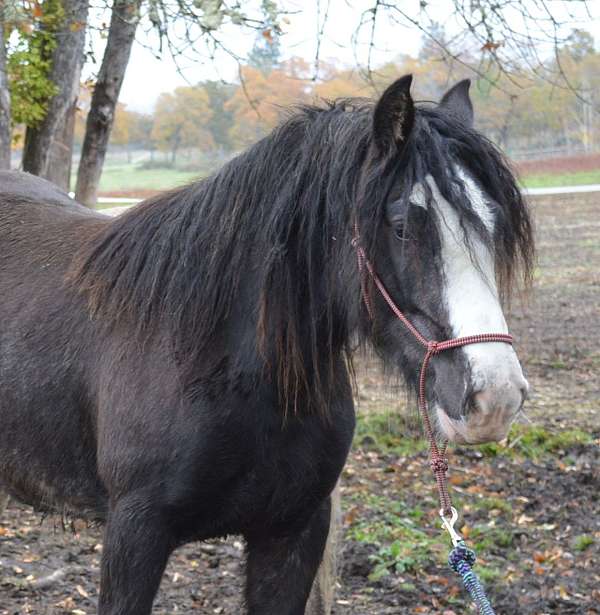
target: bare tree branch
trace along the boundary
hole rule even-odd
[[[378,15],[384,15],[398,25],[414,27],[438,46],[442,55],[465,67],[482,79],[500,88],[500,76],[516,87],[522,87],[522,77],[526,69],[535,76],[551,83],[556,87],[570,90],[580,95],[563,67],[561,57],[573,28],[581,24],[582,18],[591,17],[590,0],[555,0],[550,7],[549,0],[453,0],[454,12],[452,16],[457,30],[449,41],[438,40],[432,33],[432,26],[435,22],[428,13],[429,0],[421,0],[418,12],[412,13],[406,3],[399,0],[372,0],[371,6],[363,12],[353,37],[356,58],[360,59],[357,49],[363,29],[369,28],[369,40],[364,67],[367,77],[372,73],[373,53],[378,32]],[[479,66],[473,60],[474,51],[479,57]]]

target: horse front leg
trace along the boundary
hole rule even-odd
[[[247,577],[246,582],[246,602],[249,615],[304,615],[311,588],[324,553],[330,522],[331,502],[329,497],[314,515],[309,524],[303,531],[296,535],[275,538],[263,537],[259,539],[248,538]]]
[[[170,554],[174,547],[172,535],[165,520],[152,504],[151,497],[127,497],[112,506],[109,512],[104,539],[101,569],[101,579],[98,615],[150,615],[154,598],[159,587],[162,576]]]

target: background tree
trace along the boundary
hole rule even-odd
[[[162,94],[157,101],[152,136],[161,150],[171,152],[171,164],[175,164],[180,150],[185,147],[193,147],[203,151],[214,147],[214,142],[208,127],[212,118],[212,114],[209,109],[209,96],[204,89],[197,87],[178,87],[173,94],[168,93]]]
[[[11,114],[6,55],[6,41],[9,31],[7,24],[6,6],[2,3],[0,6],[0,169],[6,169],[10,168],[11,160]]]
[[[90,0],[2,0],[1,5],[31,13],[28,27],[21,30],[17,47],[10,53],[8,62],[13,124],[23,122],[27,127],[23,157],[23,169],[52,180],[67,189],[69,182],[77,101]],[[157,53],[168,50],[175,59],[188,50],[197,48],[203,40],[210,55],[225,47],[219,37],[220,29],[229,26],[264,31],[267,24],[276,24],[277,8],[272,0],[263,0],[252,14],[238,2],[231,5],[211,0],[103,0],[93,7],[102,8],[103,2],[111,13],[109,38],[90,110],[83,147],[77,189],[78,197],[91,205],[94,200],[114,117],[115,107],[128,60],[141,8],[147,22],[156,32],[160,41]]]
[[[17,35],[17,42],[8,55],[7,66],[8,70],[13,124],[22,124],[26,127],[37,127],[44,119],[49,101],[57,92],[57,87],[49,78],[52,60],[52,52],[57,44],[54,31],[62,17],[62,9],[58,3],[43,5],[34,4],[32,11],[14,10],[12,16],[13,22],[8,21],[9,29],[15,28]]]
[[[274,32],[273,27],[268,27],[258,35],[251,51],[248,56],[247,64],[252,67],[257,69],[265,75],[267,75],[274,70],[279,67],[281,59],[280,42],[278,32]]]
[[[135,114],[129,111],[124,103],[117,103],[114,116],[113,127],[110,136],[110,145],[125,146],[132,142],[132,131],[135,120]]]
[[[373,53],[379,32],[378,26],[383,23],[418,29],[423,33],[427,46],[438,47],[442,55],[465,65],[473,75],[493,80],[503,74],[507,75],[525,68],[558,86],[571,88],[567,73],[558,62],[552,71],[546,70],[546,53],[540,53],[540,49],[551,50],[555,56],[568,41],[570,34],[569,24],[576,23],[575,15],[585,18],[590,15],[591,0],[560,0],[556,2],[515,0],[480,0],[468,2],[464,0],[451,0],[452,12],[447,16],[445,23],[452,22],[455,30],[451,38],[445,37],[445,29],[439,25],[439,5],[425,0],[413,5],[401,0],[371,0],[364,8],[354,36],[357,55],[361,55],[358,46],[366,37],[368,41],[363,67],[368,74],[372,71]]]
[[[567,50],[574,62],[579,63],[589,56],[595,53],[594,42],[593,36],[587,31],[578,28],[573,30],[568,37],[564,46],[561,50],[561,52]]]
[[[111,131],[114,121],[116,108],[140,17],[139,11],[142,0],[115,0],[112,11],[107,43],[98,78],[94,88],[89,112],[87,117],[86,130],[79,165],[75,194],[76,200],[87,205],[95,205],[97,198],[97,192]]]
[[[135,147],[147,149],[152,149],[152,142],[150,137],[153,125],[153,121],[152,117],[134,111],[130,111],[123,103],[118,103],[115,112],[113,127],[110,136],[109,146],[116,146],[127,151],[127,162],[132,163],[132,149]]]
[[[235,93],[236,85],[210,80],[199,85],[207,92],[209,102],[208,103],[212,118],[208,128],[217,147],[225,151],[232,151],[232,145],[229,131],[233,122],[233,112],[227,107],[227,103]]]
[[[150,114],[135,112],[129,112],[131,122],[129,134],[130,134],[130,142],[148,150],[153,151],[156,147],[156,146],[152,138],[152,134],[154,119],[152,115]]]
[[[353,70],[337,70],[334,65],[321,62],[321,79],[312,87],[315,98],[331,101],[341,98],[354,97],[369,97],[372,93],[372,89],[368,83],[363,79]]]
[[[233,114],[233,124],[229,132],[232,144],[237,149],[245,147],[263,136],[278,123],[282,106],[309,100],[310,96],[306,81],[309,71],[308,63],[298,58],[294,58],[282,63],[279,69],[273,70],[266,74],[256,68],[249,66],[243,67],[241,71],[242,84],[225,106]]]
[[[19,127],[13,134],[13,140],[18,140],[22,143],[26,127],[36,127],[44,118],[49,101],[56,93],[56,87],[48,77],[51,65],[51,53],[56,44],[54,33],[62,14],[60,4],[49,2],[45,9],[40,3],[27,3],[5,2],[1,5],[3,18],[2,23],[4,29],[3,50],[6,56],[6,65],[8,90],[2,90],[3,98],[10,107],[12,126],[8,127],[9,132],[12,127]],[[14,32],[17,42],[9,47],[8,42]],[[5,99],[10,89],[9,101]]]
[[[212,0],[114,0],[109,37],[99,77],[92,100],[77,180],[76,199],[93,206],[97,197],[97,191],[117,101],[139,18],[139,9],[146,6],[148,19],[158,35],[162,51],[163,44],[176,60],[191,48],[195,48],[199,40],[203,40],[209,45],[211,53],[224,47],[218,36],[219,31],[228,24],[241,28],[252,28],[262,32],[277,21],[277,6],[270,0],[261,0],[261,15],[257,18],[246,13],[241,4],[235,3],[230,5]],[[179,147],[186,142],[187,134],[179,134],[176,128],[169,138],[172,156],[175,161]],[[162,136],[159,140],[164,147],[167,128],[163,117],[155,130]],[[208,135],[204,134],[204,141],[208,143]],[[205,117],[211,113],[207,110]]]
[[[503,83],[503,92],[499,91],[486,80],[481,83],[477,82],[471,89],[471,96],[474,105],[478,112],[476,117],[477,127],[502,148],[507,149],[512,143],[512,137],[517,129],[518,119],[517,105],[518,101],[518,91],[512,94],[513,86],[509,83]]]
[[[569,76],[570,82],[573,88],[578,94],[572,105],[566,105],[564,109],[568,114],[568,122],[576,132],[586,151],[590,150],[598,140],[598,135],[600,107],[600,54],[595,53],[594,40],[590,33],[577,29],[572,33],[567,42],[557,55],[556,61]]]
[[[47,0],[42,4],[36,4],[37,9],[43,13],[44,19],[40,22],[38,36],[40,43],[39,52],[42,60],[49,62],[49,79],[54,85],[55,91],[49,99],[45,109],[43,119],[35,124],[27,124],[23,157],[23,169],[52,181],[63,188],[68,190],[72,153],[72,149],[75,115],[82,67],[84,60],[84,48],[89,4],[89,0]]]

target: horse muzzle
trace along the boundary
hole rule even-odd
[[[461,416],[457,419],[452,417],[440,406],[436,405],[435,409],[439,426],[442,433],[450,442],[469,444],[476,444],[501,441],[508,435],[511,425],[526,399],[529,386],[523,375],[519,373],[517,377],[500,383],[496,382],[467,396]]]

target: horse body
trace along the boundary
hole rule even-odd
[[[5,486],[17,497],[44,509],[68,508],[79,511],[106,510],[106,493],[97,477],[95,466],[95,420],[92,410],[92,395],[85,385],[85,372],[92,360],[90,353],[95,335],[93,323],[86,317],[82,299],[58,283],[85,236],[83,229],[96,227],[104,221],[94,215],[52,204],[32,203],[22,196],[5,197],[1,205],[0,242],[2,257],[0,268],[0,295],[2,299],[2,326],[0,330],[0,405],[4,428],[0,432],[0,463]]]
[[[154,452],[152,488],[166,493],[168,506],[185,509],[187,497],[212,529],[201,532],[203,537],[245,530],[255,522],[248,510],[263,518],[269,511],[250,504],[253,497],[270,504],[283,524],[289,524],[286,508],[297,514],[298,500],[289,496],[288,484],[297,485],[303,498],[328,472],[326,459],[338,457],[323,488],[314,494],[319,502],[332,490],[348,447],[354,423],[350,387],[343,364],[338,366],[340,380],[346,385],[332,407],[332,428],[324,430],[319,417],[288,418],[283,432],[280,412],[263,412],[278,405],[271,388],[242,382],[257,374],[237,373],[238,384],[233,391],[218,382],[233,379],[225,365],[206,389],[184,396],[178,385],[179,375],[166,341],[159,338],[145,343],[143,357],[120,352],[118,335],[100,340],[97,324],[88,316],[82,298],[58,285],[89,231],[97,232],[111,220],[34,203],[9,204],[3,201],[0,240],[4,255],[2,271],[3,321],[2,333],[3,365],[1,388],[3,427],[0,437],[4,480],[14,475],[14,490],[20,498],[43,507],[65,507],[79,514],[105,515],[107,504],[106,483],[118,493],[137,480],[140,484],[149,479],[147,451]],[[12,461],[10,451],[32,448],[24,465],[21,455]],[[227,518],[234,509],[243,508],[245,523]],[[143,451],[143,472],[135,464],[136,455]],[[232,500],[222,491],[223,482],[231,484]],[[243,333],[236,327],[236,338],[243,346]],[[233,320],[250,325],[241,313]],[[24,279],[20,278],[24,269],[31,273]],[[25,439],[22,423],[29,426]],[[45,405],[53,414],[39,411]],[[180,480],[169,480],[170,471]],[[297,484],[305,478],[308,485]]]
[[[135,353],[136,345],[124,345],[118,329],[107,335],[89,315],[83,298],[60,283],[86,238],[102,231],[112,222],[107,218],[71,209],[5,197],[0,207],[0,246],[3,253],[0,282],[2,301],[0,405],[3,427],[0,433],[0,471],[3,486],[14,496],[43,510],[60,511],[106,520],[110,498],[135,511],[139,523],[147,508],[169,519],[168,527],[158,526],[154,541],[162,534],[167,542],[163,555],[182,542],[239,533],[257,544],[304,530],[332,492],[349,449],[355,419],[351,391],[344,362],[336,364],[339,388],[331,407],[331,420],[325,428],[319,415],[282,417],[277,397],[268,383],[255,386],[261,370],[256,351],[243,339],[251,336],[252,322],[242,310],[232,316],[232,331],[224,330],[223,339],[232,336],[249,352],[233,365],[222,362],[208,380],[182,392],[179,370],[167,340],[158,336],[144,342],[144,353]],[[326,505],[320,519],[319,545],[327,533],[329,513]],[[321,550],[317,545],[312,574],[316,568]],[[135,564],[123,557],[122,566]]]
[[[347,103],[301,110],[269,136],[206,180],[141,204],[115,220],[70,205],[65,195],[9,190],[0,199],[0,484],[15,496],[42,509],[70,511],[106,521],[99,606],[100,615],[148,615],[170,552],[184,541],[242,533],[247,543],[246,604],[250,615],[302,615],[327,542],[331,513],[330,497],[349,451],[355,418],[347,360],[357,340],[370,340],[389,364],[400,370],[412,386],[422,353],[377,296],[368,311],[362,303],[353,240],[361,242],[397,303],[427,338],[451,337],[453,308],[444,302],[445,271],[457,281],[474,262],[461,256],[460,277],[440,259],[440,247],[453,245],[438,219],[456,219],[456,228],[475,233],[472,242],[501,273],[521,258],[528,266],[531,236],[526,213],[513,180],[496,151],[453,114],[466,92],[449,92],[441,111],[415,108],[409,95],[410,78],[392,85],[376,105]],[[438,358],[429,371],[431,403],[467,438],[486,439],[492,432],[488,424],[499,415],[494,435],[506,429],[520,404],[524,380],[516,356],[504,355],[504,369],[456,349]],[[459,163],[492,194],[494,225],[483,224],[454,165]],[[416,184],[424,187],[422,202],[410,201]],[[481,301],[497,303],[495,288]],[[373,291],[363,284],[363,297]]]

